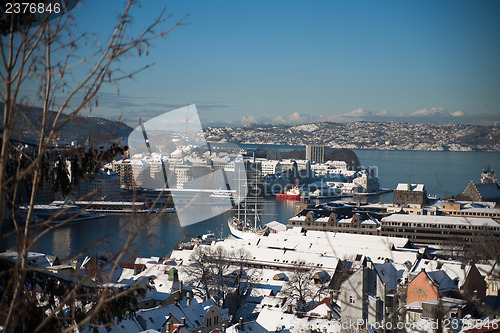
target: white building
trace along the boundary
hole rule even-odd
[[[363,193],[377,192],[380,188],[379,183],[377,178],[371,177],[364,173],[360,177],[354,178],[353,183],[357,184],[363,187]]]
[[[282,172],[282,167],[280,162],[276,160],[262,160],[261,163],[262,175],[264,176],[276,174],[281,174]]]
[[[328,161],[324,164],[330,165],[329,166],[336,169],[347,170],[347,163],[344,161]]]

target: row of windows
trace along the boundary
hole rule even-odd
[[[417,234],[432,234],[453,235],[474,236],[479,235],[479,234],[472,232],[449,231],[445,230],[437,231],[439,230],[428,230],[424,229],[420,230],[414,229],[410,229],[388,228],[383,228],[382,232],[384,233],[389,232],[393,232]],[[499,234],[495,233],[493,235],[499,236]]]
[[[445,229],[456,229],[479,230],[500,231],[500,227],[482,226],[461,225],[439,224],[416,223],[411,223],[389,222],[385,222],[387,223],[382,222],[382,228],[389,226],[396,226],[424,228]]]
[[[448,212],[449,215],[464,216],[475,216],[492,217],[496,217],[500,216],[500,214],[496,213],[492,213],[476,212],[457,211],[451,211],[453,212]]]
[[[337,225],[336,224],[331,222],[327,226],[326,223],[320,222],[310,223],[312,222],[295,221],[289,221],[289,224],[293,225],[302,226],[310,226],[331,227],[352,228],[358,228],[357,224],[346,223],[342,223]],[[364,228],[373,229],[377,227],[374,225],[365,225],[363,224],[359,227]]]
[[[471,242],[475,240],[474,238],[469,238],[451,239],[448,237],[429,236],[415,235],[406,235],[396,234],[388,234],[385,236],[394,237],[404,237],[410,239],[417,240],[415,241],[425,242],[425,240],[434,241],[431,243],[440,244],[446,244],[446,243],[459,241],[466,242]],[[442,241],[440,242],[434,242],[436,241]]]

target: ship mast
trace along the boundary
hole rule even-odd
[[[257,228],[257,218],[258,220],[257,211],[257,196],[258,192],[257,173],[257,168],[255,163],[254,162],[255,170],[255,182],[254,186],[255,186],[254,190],[255,192],[255,196],[254,201],[255,199],[254,216],[254,228]],[[255,159],[255,154],[254,156],[254,161]]]

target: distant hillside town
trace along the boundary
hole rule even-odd
[[[452,124],[445,125],[439,124],[418,124],[399,122],[376,122],[358,121],[350,123],[319,122],[297,125],[250,124],[240,127],[216,127],[208,126],[203,128],[207,142],[229,142],[243,144],[308,145],[322,145],[333,148],[395,150],[452,151],[489,151],[496,152],[500,151],[500,121],[489,126]],[[108,139],[110,134],[115,138],[126,138],[134,129],[122,122],[94,117],[78,117],[71,119],[69,125],[61,128],[57,133],[57,145],[84,143],[90,133],[96,142]],[[24,141],[36,142],[40,125],[36,120],[41,119],[41,109],[32,107],[24,109],[24,117],[18,117],[15,127],[19,137],[22,136]]]
[[[240,127],[208,127],[204,129],[207,141],[218,142],[232,142],[246,144],[304,145],[317,144],[335,148],[395,150],[456,151],[500,151],[500,121],[490,126],[452,124],[448,125],[416,124],[397,122],[361,122],[343,123],[321,122],[293,126],[261,124],[251,124]]]

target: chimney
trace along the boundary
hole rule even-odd
[[[239,320],[239,329],[243,331],[244,330],[244,326],[243,317],[240,317]]]
[[[181,281],[179,281],[179,291],[181,295],[181,299],[182,298],[183,286],[183,282]]]
[[[226,324],[223,323],[222,326],[222,332],[225,333],[226,331]]]
[[[292,313],[292,305],[290,304],[287,305],[286,313]]]
[[[332,315],[331,310],[327,310],[327,319],[330,320],[332,319]]]
[[[190,292],[187,292],[186,295],[186,306],[188,306],[188,308],[191,304],[191,297]]]
[[[172,323],[168,322],[166,324],[166,331],[169,332],[171,331],[171,324]]]
[[[423,266],[421,269],[421,272],[425,272],[425,268]]]
[[[187,318],[183,317],[181,319],[181,326],[185,327],[186,325],[186,319]]]

